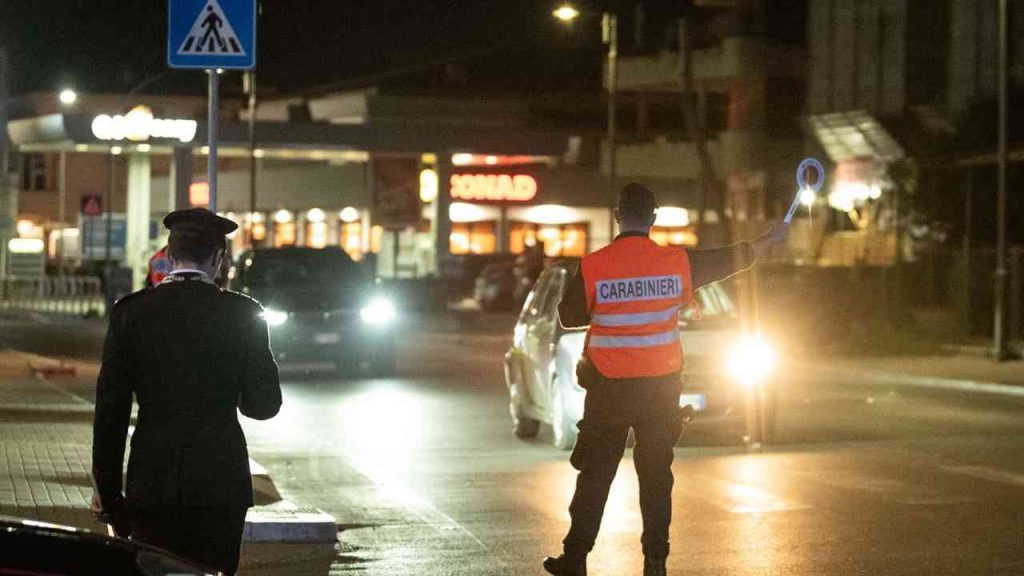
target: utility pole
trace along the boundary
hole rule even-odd
[[[999,44],[998,75],[998,178],[997,201],[997,243],[994,291],[995,302],[994,311],[994,335],[993,356],[998,361],[1008,360],[1006,304],[1007,280],[1008,273],[1006,264],[1007,240],[1007,184],[1008,74],[1008,11],[1007,0],[999,0],[999,23],[998,40]]]
[[[0,278],[6,278],[8,241],[11,237],[16,216],[14,212],[15,204],[10,186],[9,167],[9,156],[7,132],[8,108],[8,63],[6,50],[4,46],[0,45]]]
[[[256,111],[256,75],[254,71],[247,71],[243,77],[246,84],[246,90],[248,97],[248,113],[249,117],[248,128],[249,150],[249,210],[248,237],[250,248],[254,248],[253,225],[252,220],[257,208],[256,167],[256,140],[255,133]]]
[[[726,214],[727,200],[727,192],[720,183],[707,144],[706,122],[697,111],[697,97],[694,85],[693,56],[693,25],[690,18],[684,17],[679,20],[680,65],[682,90],[681,103],[682,112],[701,167],[701,187],[698,198],[698,242],[704,242],[705,222],[705,213],[707,205],[707,193],[713,193],[715,197],[715,209],[726,243],[732,243],[732,221]]]
[[[608,45],[607,58],[607,86],[608,96],[607,125],[609,158],[608,170],[609,224],[609,244],[615,236],[615,210],[617,206],[618,191],[616,187],[617,175],[617,104],[618,50],[618,19],[617,14],[610,12],[602,14],[602,34],[604,42]]]

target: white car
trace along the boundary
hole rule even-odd
[[[577,423],[582,417],[585,391],[578,385],[575,368],[583,352],[586,331],[562,329],[558,323],[557,306],[570,277],[575,271],[577,262],[567,261],[554,264],[542,274],[527,298],[515,327],[512,346],[505,356],[505,376],[510,395],[510,410],[515,435],[521,438],[535,438],[542,423],[552,426],[555,447],[572,449],[577,437]],[[696,291],[696,304],[680,313],[680,338],[686,355],[680,406],[692,406],[696,420],[746,421],[751,417],[758,418],[757,425],[763,440],[770,438],[775,423],[775,386],[771,383],[774,366],[774,353],[765,341],[740,335],[735,307],[727,292],[717,283]],[[762,409],[748,413],[749,406],[758,406]],[[751,402],[758,398],[766,400],[760,403]]]

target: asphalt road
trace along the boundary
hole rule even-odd
[[[959,394],[910,392],[848,381],[827,381],[805,374],[786,379],[781,399],[778,443],[757,453],[745,450],[732,431],[693,427],[677,450],[671,574],[729,576],[943,574],[984,575],[1024,574],[1024,407],[1020,402]],[[252,455],[268,468],[285,498],[332,512],[341,523],[340,550],[331,574],[358,573],[370,575],[541,574],[540,558],[559,551],[575,476],[565,453],[552,448],[548,430],[532,442],[512,437],[500,361],[505,342],[492,335],[418,331],[402,339],[398,378],[377,380],[285,373],[285,408],[271,421],[245,423]],[[613,487],[602,532],[590,563],[592,575],[639,575],[642,564],[636,478],[627,455]],[[0,344],[86,357],[96,352],[96,328],[23,320],[0,322]],[[491,333],[508,319],[487,319]]]

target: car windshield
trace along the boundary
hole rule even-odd
[[[283,288],[301,286],[312,284],[333,284],[358,282],[364,280],[358,265],[342,252],[309,250],[297,251],[277,251],[259,252],[254,255],[249,272],[249,282],[254,286],[273,288]]]
[[[252,255],[247,267],[244,284],[248,292],[268,306],[276,306],[292,310],[336,308],[355,305],[358,299],[362,297],[368,281],[361,268],[344,252],[331,250],[282,249],[278,250],[258,251]]]
[[[694,296],[694,304],[683,310],[680,319],[686,322],[711,321],[735,318],[736,308],[727,290],[719,282],[698,289]]]

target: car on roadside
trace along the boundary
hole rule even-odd
[[[762,440],[769,440],[775,425],[777,388],[774,381],[775,352],[763,338],[741,335],[737,311],[732,299],[722,285],[715,283],[696,291],[694,305],[680,311],[680,339],[685,351],[686,365],[683,375],[683,390],[679,400],[680,408],[690,406],[695,416],[694,421],[746,427],[754,418]],[[578,431],[576,425],[582,417],[585,393],[577,381],[576,366],[583,353],[586,330],[566,330],[559,325],[557,308],[568,281],[578,265],[578,261],[557,262],[545,270],[526,299],[513,332],[513,344],[504,357],[505,378],[510,397],[510,410],[515,435],[521,438],[535,438],[542,423],[552,426],[554,445],[562,449],[573,448]]]
[[[517,280],[515,273],[515,262],[513,257],[503,261],[493,262],[484,266],[474,283],[474,299],[482,310],[488,311],[501,310],[508,310],[516,308],[518,304],[515,299]]]
[[[265,309],[264,316],[269,326],[271,345],[276,359],[283,363],[313,362],[330,363],[340,372],[359,366],[372,376],[387,377],[395,374],[395,338],[398,312],[393,301],[349,255],[339,248],[321,248],[288,247],[247,251],[240,256],[232,274],[231,289],[261,301]]]
[[[106,535],[47,523],[0,516],[0,575],[65,576],[91,576],[100,574],[114,576],[198,576],[218,573],[199,566],[156,547]]]

